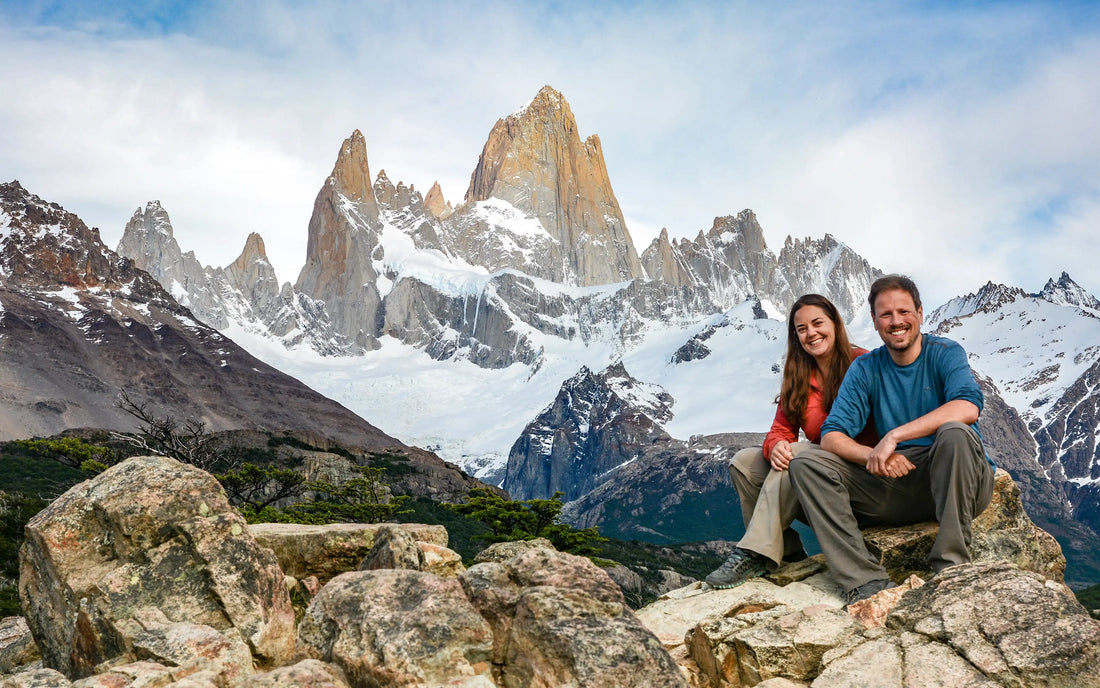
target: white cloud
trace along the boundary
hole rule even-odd
[[[312,204],[344,138],[359,127],[367,140],[371,169],[426,190],[437,179],[449,201],[460,201],[490,127],[550,83],[570,100],[582,135],[600,135],[613,185],[640,250],[661,228],[692,237],[718,216],[753,207],[774,247],[786,236],[836,235],[881,268],[913,274],[934,303],[993,279],[1035,290],[1063,269],[1096,294],[1100,277],[1084,260],[1095,249],[1100,134],[1092,121],[1100,103],[1100,25],[1092,9],[1010,4],[960,9],[899,4],[715,4],[311,3],[233,2],[190,6],[184,17],[164,17],[135,7],[102,20],[79,4],[48,16],[59,28],[27,26],[28,12],[0,9],[0,61],[9,66],[0,76],[0,175],[83,216],[113,246],[133,209],[159,198],[172,217],[181,245],[210,265],[233,261],[250,231],[260,231],[281,279],[293,281],[304,258],[305,233]]]

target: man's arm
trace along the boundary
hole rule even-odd
[[[866,462],[867,470],[873,474],[891,477],[899,477],[908,473],[914,466],[902,455],[896,452],[897,446],[902,442],[932,435],[946,422],[957,421],[968,425],[977,421],[980,411],[977,405],[967,400],[954,399],[917,418],[891,430],[872,448]]]

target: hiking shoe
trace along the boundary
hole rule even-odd
[[[869,598],[875,594],[884,590],[897,587],[895,583],[888,579],[875,579],[867,582],[850,590],[845,593],[845,600],[847,606]]]
[[[734,587],[753,577],[761,576],[766,570],[766,558],[756,553],[736,547],[731,555],[721,566],[706,577],[704,581],[714,589],[726,589]]]

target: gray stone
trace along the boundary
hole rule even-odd
[[[87,676],[103,661],[126,657],[131,651],[128,622],[137,611],[155,607],[170,621],[202,624],[223,632],[236,628],[259,662],[284,662],[293,653],[294,619],[282,572],[271,552],[256,544],[242,518],[231,508],[217,480],[199,469],[162,457],[133,457],[68,490],[26,525],[26,539],[20,553],[20,594],[28,624],[43,654],[44,664],[75,678]]]
[[[21,616],[12,616],[0,620],[0,674],[12,673],[16,668],[32,663],[40,657],[37,647],[25,618]]]
[[[987,676],[1004,685],[1052,686],[1100,686],[1100,621],[1091,618],[1067,587],[1029,571],[1023,571],[1005,561],[951,567],[903,597],[887,619],[887,628],[918,633],[949,646]]]
[[[334,665],[325,663],[315,659],[305,659],[295,664],[248,677],[240,684],[241,688],[349,688],[348,682],[340,669]]]
[[[272,550],[282,569],[286,574],[300,580],[314,576],[323,584],[339,574],[357,570],[374,545],[375,536],[380,529],[388,528],[407,534],[416,541],[432,543],[444,547],[448,544],[448,535],[445,527],[438,525],[408,524],[351,524],[341,523],[321,525],[286,524],[250,524],[249,530],[260,545]]]
[[[489,674],[493,632],[467,599],[458,581],[417,571],[397,570],[347,572],[331,580],[310,603],[298,631],[299,650],[308,657],[335,664],[343,670],[352,686],[366,688],[372,686],[417,686],[448,685],[452,682]]]

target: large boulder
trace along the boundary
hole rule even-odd
[[[258,664],[281,664],[293,655],[294,619],[283,575],[272,553],[255,542],[242,518],[232,509],[219,483],[206,472],[166,457],[133,457],[70,489],[27,523],[20,559],[20,596],[29,626],[42,653],[44,664],[74,678],[89,676],[101,662],[134,659],[134,632],[143,627],[134,616],[157,609],[169,623],[188,623],[211,628],[244,641]]]
[[[915,633],[945,645],[964,657],[987,677],[1003,685],[1100,687],[1100,621],[1093,619],[1066,586],[1005,562],[991,562],[949,568],[923,586],[906,594],[887,618],[887,628]]]
[[[458,581],[418,571],[392,569],[344,573],[328,582],[309,605],[298,631],[299,651],[307,657],[338,665],[354,688],[372,688],[376,686],[420,687],[454,685],[490,687],[492,636],[490,627],[466,597]]]
[[[678,667],[656,637],[637,618],[627,606],[620,589],[604,571],[585,558],[538,546],[525,549],[507,561],[476,564],[459,577],[469,597],[493,628],[493,662],[498,667],[500,685],[510,688],[586,687],[590,688],[669,687],[686,685]]]
[[[995,475],[994,490],[990,504],[972,523],[971,555],[974,562],[999,561],[1010,561],[1022,569],[1036,572],[1044,577],[1059,581],[1063,581],[1066,561],[1055,538],[1035,525],[1025,513],[1019,488],[1006,471],[998,469]],[[938,532],[938,524],[931,522],[893,528],[870,528],[863,531],[864,539],[870,551],[879,558],[893,580],[899,582],[914,573],[926,579],[932,575],[927,559]]]
[[[357,570],[373,548],[378,531],[385,529],[408,536],[414,541],[446,547],[448,543],[448,534],[444,526],[416,524],[372,524],[340,523],[321,525],[266,523],[249,525],[250,531],[260,545],[272,550],[285,574],[300,580],[315,576],[322,585],[339,574]]]

